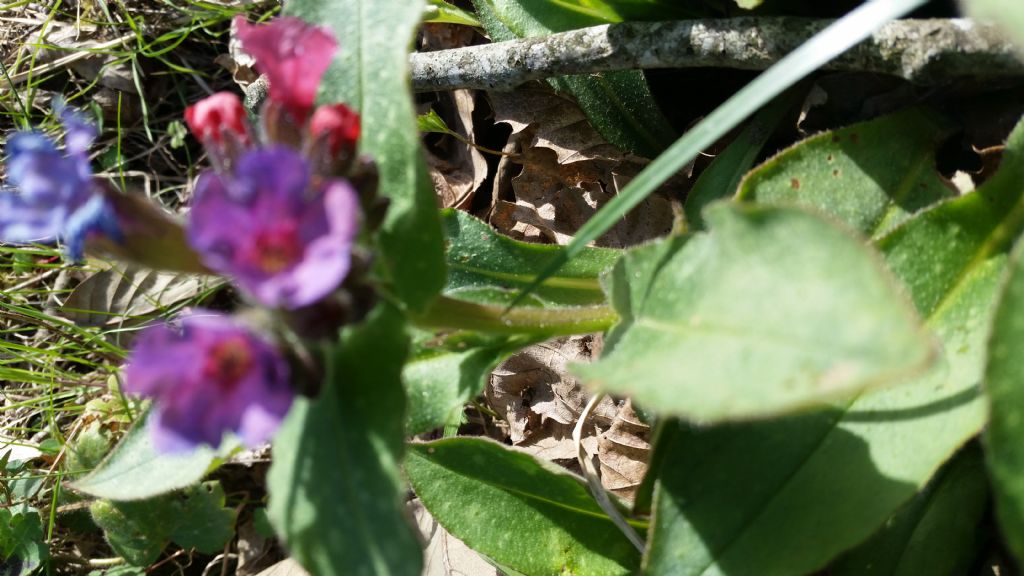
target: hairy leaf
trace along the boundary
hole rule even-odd
[[[998,306],[989,347],[985,378],[985,387],[990,413],[989,427],[985,436],[989,469],[993,480],[997,515],[1008,545],[1019,561],[1024,558],[1024,427],[1024,361],[1021,357],[1021,347],[1024,343],[1024,271],[1021,264],[1024,252],[1024,244],[1018,244],[1011,269]],[[1024,179],[1024,169],[1018,175]]]
[[[986,338],[1009,246],[1024,226],[1024,126],[1020,124],[1011,136],[1001,170],[974,193],[944,202],[913,217],[877,242],[891,269],[905,283],[920,313],[943,342],[941,363],[918,378],[896,387],[869,393],[829,410],[770,422],[702,428],[680,427],[664,438],[671,443],[661,451],[664,464],[656,483],[655,522],[649,542],[647,566],[660,574],[706,575],[737,572],[767,575],[805,573],[816,570],[844,550],[866,539],[905,502],[921,489],[946,460],[983,427],[987,411],[976,387],[983,377]]]
[[[710,234],[671,239],[627,255],[609,278],[612,300],[623,321],[610,334],[602,360],[573,369],[586,381],[608,392],[630,396],[640,404],[655,407],[660,413],[678,415],[704,422],[778,414],[841,398],[922,369],[934,356],[930,337],[920,328],[916,317],[874,255],[860,241],[827,222],[801,210],[720,204],[704,212],[712,228]]]
[[[294,558],[310,573],[320,575],[420,575],[423,553],[404,516],[401,501],[404,491],[399,472],[404,434],[405,393],[402,388],[400,369],[406,358],[408,345],[400,312],[383,304],[374,310],[364,324],[344,329],[340,342],[329,349],[324,388],[315,400],[298,398],[275,440],[275,457],[267,478],[270,497],[267,516]]]
[[[938,120],[919,110],[910,110],[811,137],[797,144],[761,165],[744,179],[737,194],[739,200],[773,204],[799,203],[832,215],[864,234],[876,238],[881,237],[917,212],[943,199],[955,196],[954,190],[943,181],[935,168],[935,148],[947,131]]]
[[[633,573],[639,563],[639,554],[591,497],[583,481],[563,470],[484,439],[455,438],[410,446],[405,468],[406,474],[424,505],[444,528],[472,548],[501,565],[528,576],[557,574],[595,576]]]
[[[829,576],[918,576],[926,574],[968,574],[984,540],[982,523],[988,499],[988,484],[981,450],[973,443],[945,466],[925,489],[910,501],[869,540],[846,554],[828,570]]]
[[[423,433],[442,426],[459,424],[464,405],[482,392],[493,369],[504,359],[532,341],[527,339],[503,337],[465,339],[452,337],[441,345],[420,350],[403,368],[402,376],[410,401],[407,423],[408,433],[413,435]]]
[[[121,501],[145,499],[196,484],[217,463],[218,457],[226,456],[238,446],[236,439],[226,440],[218,450],[203,445],[186,454],[164,454],[156,451],[144,418],[140,418],[128,433],[94,471],[69,485],[72,489],[99,498]]]
[[[445,210],[443,215],[448,243],[447,257],[449,274],[444,293],[450,297],[485,303],[508,303],[516,292],[533,281],[548,256],[563,250],[557,246],[518,242],[498,233],[487,224],[461,211]],[[617,250],[600,248],[588,248],[556,275],[549,278],[533,293],[533,304],[547,307],[602,304],[606,301],[598,279],[601,273],[611,268],[623,252]]]

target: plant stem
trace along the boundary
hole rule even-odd
[[[529,81],[564,75],[592,74],[631,69],[717,67],[763,71],[828,26],[834,21],[787,17],[748,17],[722,20],[695,20],[668,22],[632,22],[591,27],[534,38],[414,54],[410,56],[413,90],[419,92],[470,88],[505,91]],[[933,19],[929,20],[897,20],[886,25],[864,42],[823,67],[830,69],[881,73],[897,76],[919,83],[942,83],[956,77],[1019,77],[1024,75],[1024,63],[1017,59],[1014,47],[993,27],[962,19]]]
[[[608,305],[553,308],[523,307],[506,311],[504,306],[481,304],[439,296],[426,312],[412,316],[412,321],[420,327],[439,329],[458,329],[505,334],[538,334],[561,335],[584,334],[607,330],[617,322],[619,317]]]

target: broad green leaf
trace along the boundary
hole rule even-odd
[[[764,105],[814,70],[865,38],[891,20],[899,17],[924,4],[928,0],[891,0],[868,2],[827,27],[763,73],[698,123],[642,171],[608,203],[580,228],[565,249],[547,262],[536,281],[518,295],[514,303],[519,303],[544,279],[556,272],[588,245],[610,229],[658,187],[703,151]]]
[[[660,412],[704,422],[775,415],[845,397],[923,369],[934,356],[930,336],[920,328],[917,318],[875,256],[861,241],[815,215],[796,209],[718,204],[704,211],[712,232],[687,238],[670,239],[627,255],[612,273],[609,282],[613,303],[623,320],[608,337],[605,354],[598,362],[572,368],[582,379],[604,391],[633,397],[639,404],[655,407]]]
[[[798,93],[792,90],[761,110],[723,152],[719,154],[701,174],[687,194],[684,206],[684,211],[688,227],[692,231],[704,230],[705,226],[702,215],[703,209],[715,201],[728,198],[734,195],[737,187],[774,131],[784,115],[795,102]]]
[[[130,563],[142,566],[150,565],[172,541],[186,549],[194,548],[207,555],[223,550],[224,546],[234,535],[235,509],[225,507],[225,493],[219,482],[207,482],[179,493],[167,494],[148,500],[125,502],[99,500],[90,506],[93,520],[103,531],[112,548]]]
[[[983,376],[988,329],[1010,242],[1021,233],[1024,204],[1024,127],[1021,123],[1010,137],[1001,170],[975,192],[944,202],[913,217],[877,242],[890,267],[908,288],[917,308],[943,343],[941,363],[923,375],[899,386],[870,393],[827,411],[774,421],[699,429],[682,426],[673,436],[657,480],[655,513],[647,560],[650,573],[696,575],[751,573],[768,576],[807,573],[822,567],[839,553],[867,539],[898,507],[923,488],[940,466],[985,425],[986,409],[977,387]]]
[[[773,204],[801,204],[832,215],[866,235],[879,238],[919,211],[955,194],[952,188],[945,184],[935,168],[935,148],[947,132],[938,120],[919,110],[911,110],[858,124],[839,130],[821,133],[800,142],[761,165],[744,179],[737,194],[739,200]]]
[[[389,305],[376,308],[362,325],[344,329],[340,342],[329,349],[323,390],[315,400],[299,397],[274,441],[274,460],[267,478],[269,494],[268,517],[293,557],[310,573],[319,575],[420,575],[423,553],[403,514],[402,498],[404,493],[399,470],[404,434],[403,426],[406,402],[400,372],[407,355],[408,343],[401,314]]]
[[[448,282],[443,292],[450,297],[483,303],[508,304],[517,291],[531,283],[539,272],[547,258],[561,250],[558,246],[519,242],[499,234],[487,224],[463,212],[449,209],[442,212],[447,241]],[[605,298],[599,280],[600,274],[611,268],[621,255],[621,251],[603,248],[588,248],[557,274],[547,279],[533,293],[532,304],[542,306],[568,306],[604,304]]]
[[[592,125],[608,142],[633,153],[653,158],[671,143],[675,135],[668,120],[660,112],[641,71],[623,71],[587,76],[561,77],[550,81],[556,89],[571,92]],[[491,38],[496,42],[543,35],[601,24],[621,21],[621,16],[603,2],[551,2],[547,0],[473,0],[477,14]]]
[[[982,523],[988,500],[988,483],[981,450],[973,443],[943,467],[929,485],[909,502],[870,539],[841,557],[828,571],[829,576],[907,576],[968,574],[984,540]]]
[[[396,294],[413,310],[424,310],[444,284],[443,241],[437,215],[435,194],[421,150],[408,77],[408,53],[416,26],[423,13],[423,0],[290,0],[284,11],[313,23],[331,26],[339,42],[339,55],[325,76],[320,91],[324,101],[347,103],[360,112],[362,121],[361,152],[372,156],[380,169],[380,192],[389,198],[390,204],[380,239],[383,259],[390,273]]]
[[[218,450],[202,445],[188,453],[176,454],[164,454],[157,451],[153,445],[145,418],[141,418],[94,471],[69,485],[74,490],[99,498],[121,501],[146,499],[195,484],[223,458],[239,447],[236,439],[227,439]]]
[[[633,573],[641,561],[638,552],[591,497],[583,480],[561,469],[485,439],[454,438],[422,444],[410,444],[405,466],[406,474],[423,504],[443,527],[470,547],[496,562],[528,576],[544,576],[555,574],[596,576]]]
[[[1024,243],[1018,243],[1011,268],[997,309],[989,347],[985,378],[985,389],[990,415],[990,422],[985,436],[988,465],[993,481],[997,514],[1006,542],[1019,561],[1024,559],[1024,424],[1024,361],[1021,357],[1024,334],[1024,271],[1021,264]]]
[[[1020,49],[1020,53],[1024,56],[1024,4],[1016,0],[962,0],[963,4],[971,16],[983,21],[990,21],[999,26]]]
[[[37,510],[28,506],[21,505],[0,508],[0,576],[28,576],[39,568],[49,557],[40,516]]]
[[[492,371],[502,360],[535,340],[531,339],[503,337],[481,338],[450,337],[442,345],[422,349],[404,366],[402,376],[410,401],[407,423],[407,433],[413,435],[423,433],[442,426],[459,424],[464,405],[482,392]]]

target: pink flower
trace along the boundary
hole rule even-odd
[[[235,18],[237,34],[244,50],[255,58],[258,70],[269,77],[269,99],[283,105],[296,123],[303,124],[312,109],[320,81],[331,62],[338,45],[328,28],[315,26],[293,17],[279,17],[265,25],[256,26],[248,24],[241,15]]]
[[[185,120],[193,134],[202,142],[210,142],[221,143],[230,138],[245,143],[249,143],[248,123],[245,110],[240,100],[235,94],[228,92],[218,92],[185,108]]]
[[[216,165],[226,166],[251,144],[248,120],[242,103],[235,94],[228,92],[218,92],[186,108],[185,113],[185,120],[193,134],[204,146]]]
[[[201,444],[218,446],[227,432],[235,433],[248,447],[255,447],[269,440],[279,426],[291,405],[294,394],[289,383],[289,367],[283,356],[273,345],[229,317],[214,312],[197,310],[181,319],[179,329],[162,324],[150,326],[138,336],[126,367],[125,391],[155,399],[149,425],[155,446],[162,452],[182,452]]]

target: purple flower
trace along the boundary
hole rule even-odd
[[[125,391],[154,398],[153,412],[150,417],[151,434],[158,450],[165,452],[182,452],[201,444],[219,446],[226,432],[234,432],[248,447],[255,447],[269,440],[276,431],[291,405],[294,395],[289,383],[289,367],[279,351],[266,341],[230,318],[210,311],[197,310],[181,319],[179,330],[163,324],[146,328],[138,337],[126,368]]]
[[[8,180],[13,189],[0,192],[0,242],[50,242],[63,239],[70,258],[76,260],[82,257],[84,241],[90,234],[99,233],[118,239],[120,232],[113,210],[94,187],[87,151],[95,136],[95,128],[66,107],[60,114],[65,128],[65,153],[60,152],[53,141],[38,132],[18,132],[8,140],[6,151],[8,158],[6,164]]]
[[[188,232],[190,243],[210,269],[232,276],[241,289],[264,305],[292,309],[312,304],[336,289],[349,271],[351,246],[358,228],[358,197],[345,180],[313,178],[308,163],[296,152],[284,146],[245,153],[234,166],[234,173],[206,172],[200,175],[193,200]]]

